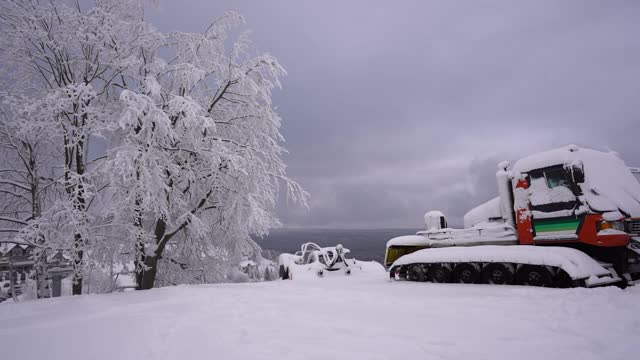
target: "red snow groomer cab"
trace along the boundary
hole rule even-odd
[[[497,175],[499,196],[468,212],[464,217],[465,229],[449,229],[441,212],[431,212],[424,216],[428,229],[415,235],[395,238],[388,241],[385,262],[393,278],[419,281],[512,284],[565,287],[574,286],[593,286],[611,284],[630,285],[640,278],[640,184],[632,172],[616,154],[571,146],[532,155],[516,162],[510,170],[508,162],[500,163]]]

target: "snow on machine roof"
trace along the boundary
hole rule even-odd
[[[624,162],[613,152],[604,152],[571,145],[560,148],[531,155],[516,162],[513,167],[513,171],[520,173],[526,173],[532,170],[558,165],[570,166],[583,166],[586,181],[580,185],[584,195],[584,200],[592,210],[606,212],[621,211],[632,217],[640,217],[640,184]]]

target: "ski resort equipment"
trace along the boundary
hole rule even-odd
[[[345,275],[350,275],[353,269],[360,269],[360,267],[355,259],[349,259],[345,256],[351,251],[339,244],[334,247],[321,247],[314,243],[309,242],[302,245],[301,250],[293,254],[281,254],[279,257],[279,271],[281,279],[292,279],[302,273],[312,273],[320,277],[324,276],[326,272],[342,271]]]
[[[464,229],[448,229],[445,216],[436,210],[425,214],[426,230],[413,235],[396,237],[388,241],[384,263],[392,278],[420,281],[472,283],[514,284],[553,287],[595,286],[613,284],[625,286],[640,281],[640,184],[634,175],[639,168],[628,168],[617,154],[570,146],[532,155],[517,161],[509,170],[509,162],[503,162],[498,165],[497,179],[499,196],[469,211],[464,217]]]

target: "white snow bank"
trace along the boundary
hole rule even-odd
[[[585,148],[579,148],[573,144],[565,147],[535,154],[517,161],[514,165],[513,170],[520,173],[526,173],[531,170],[557,165],[574,166],[583,166],[585,175],[585,183],[581,185],[584,201],[594,210],[602,212],[621,210],[633,217],[640,217],[640,184],[623,161],[613,153],[607,153]]]
[[[598,276],[605,276],[609,274],[608,270],[599,265],[596,261],[585,254],[575,249],[559,247],[523,246],[483,246],[481,247],[457,247],[430,249],[421,250],[404,256],[398,259],[392,266],[403,265],[412,263],[429,262],[500,262],[544,265],[560,267],[566,271],[573,279],[584,279],[593,275]]]
[[[389,282],[384,272],[379,278],[337,277],[321,281],[278,281],[258,283],[174,287],[117,294],[68,297],[19,303],[7,302],[0,304],[0,353],[3,359],[38,360],[63,358],[67,360],[111,360],[115,359],[160,360],[176,359],[275,360],[303,359],[310,360],[345,359],[387,360],[392,359],[429,359],[452,360],[467,359],[570,360],[629,360],[638,357],[637,335],[640,331],[640,288],[557,289],[504,286]]]
[[[300,261],[301,257],[302,256],[286,253],[281,253],[278,258],[278,262],[280,265],[289,266],[293,264],[295,265],[296,262]]]
[[[580,209],[577,210],[579,211],[569,210],[561,210],[549,212],[536,211],[536,210],[531,211],[533,218],[538,219],[556,218],[561,217],[567,217],[572,216],[576,214],[581,214]]]
[[[304,280],[321,280],[325,278],[342,277],[359,277],[363,276],[380,278],[385,272],[384,266],[374,261],[359,261],[351,259],[346,259],[349,263],[350,274],[347,276],[345,269],[341,268],[337,270],[331,271],[326,270],[324,266],[317,262],[302,265],[291,263],[288,266],[290,279],[297,281]],[[318,272],[322,271],[322,276],[318,276]]]
[[[434,230],[421,231],[414,235],[402,236],[390,239],[387,243],[387,247],[394,246],[417,246],[436,247],[455,246],[484,245],[514,244],[518,243],[514,228],[504,223],[484,222],[475,225],[474,227],[466,229],[455,229],[449,228]]]
[[[401,236],[390,239],[386,244],[387,248],[391,246],[426,246],[428,239],[425,235],[404,235],[406,236]]]
[[[240,268],[241,267],[254,266],[256,266],[256,263],[252,260],[244,260],[239,263]]]
[[[514,228],[504,223],[483,222],[475,225],[474,227],[466,229],[454,229],[450,228],[433,231],[428,231],[423,233],[430,239],[429,244],[436,246],[444,246],[461,245],[493,240],[501,242],[506,241],[508,242],[517,240]]]

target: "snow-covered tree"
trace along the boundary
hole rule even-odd
[[[161,284],[223,280],[225,271],[250,255],[260,260],[260,248],[251,240],[250,234],[262,235],[278,223],[273,211],[279,190],[283,185],[289,198],[306,204],[307,193],[286,176],[280,127],[281,121],[271,102],[271,92],[285,72],[273,56],[253,53],[247,34],[241,34],[232,42],[230,36],[244,20],[233,12],[212,23],[203,33],[161,33],[146,23],[140,0],[97,0],[94,6],[83,10],[78,3],[9,0],[0,4],[0,75],[2,104],[24,122],[14,122],[22,134],[42,134],[54,145],[56,157],[50,163],[59,168],[52,177],[62,194],[40,211],[40,215],[22,223],[21,238],[46,240],[45,249],[70,251],[74,266],[74,295],[82,292],[82,274],[117,262],[134,264],[139,289],[154,287],[157,276]],[[105,158],[89,159],[91,145],[99,138],[106,139]]]
[[[55,196],[56,186],[52,164],[53,157],[49,154],[53,146],[45,133],[37,131],[23,131],[21,124],[28,120],[19,117],[9,116],[6,111],[0,111],[0,201],[3,205],[0,215],[0,242],[24,242],[15,237],[28,226],[39,220],[42,214],[42,209],[47,207]],[[37,247],[39,255],[36,260],[37,297],[44,296],[46,269],[46,253],[41,251],[44,246],[44,240],[42,236],[26,239],[27,244]]]
[[[125,73],[132,59],[137,59],[135,42],[145,40],[141,5],[132,0],[112,0],[96,1],[95,6],[85,11],[78,4],[70,6],[65,3],[15,0],[7,0],[0,5],[0,57],[2,84],[7,93],[4,100],[19,110],[18,116],[27,119],[21,126],[24,132],[43,131],[49,139],[57,142],[61,155],[62,186],[67,193],[43,213],[38,223],[30,223],[32,233],[56,228],[55,237],[49,239],[63,243],[71,239],[70,252],[73,256],[74,270],[73,294],[81,294],[83,261],[88,245],[97,243],[92,237],[88,207],[97,190],[96,184],[97,174],[91,170],[88,155],[90,144],[96,136],[101,134],[118,109],[113,100],[126,85]]]
[[[225,46],[230,28],[242,22],[242,18],[236,14],[228,14],[207,28],[203,33],[172,33],[165,36],[153,47],[140,47],[139,87],[123,91],[119,97],[125,108],[114,137],[119,140],[109,161],[117,206],[129,222],[129,238],[136,251],[137,282],[140,289],[153,288],[161,259],[166,269],[187,270],[224,249],[228,254],[237,255],[252,247],[259,255],[259,247],[250,239],[249,234],[263,234],[278,223],[273,211],[279,187],[283,184],[291,199],[305,203],[307,195],[295,182],[286,177],[284,164],[281,157],[284,151],[279,128],[282,120],[272,106],[271,92],[285,72],[275,58],[267,54],[251,56],[249,38],[243,33],[228,51]]]

